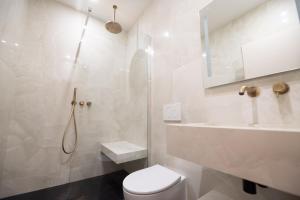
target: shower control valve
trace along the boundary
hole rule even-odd
[[[90,101],[89,102],[88,100],[87,105],[89,108],[92,104],[92,102]]]

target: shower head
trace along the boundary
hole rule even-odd
[[[122,30],[122,28],[120,24],[116,22],[110,21],[111,22],[107,22],[105,25],[106,29],[110,32],[116,34],[120,33]]]
[[[116,34],[120,33],[122,30],[122,28],[120,24],[115,21],[116,13],[117,6],[115,5],[113,5],[114,13],[114,20],[112,21],[107,22],[105,25],[106,29],[110,32]]]

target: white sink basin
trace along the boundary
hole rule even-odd
[[[211,168],[265,185],[290,193],[300,196],[300,129],[271,128],[273,129],[254,127],[217,126],[201,124],[170,124],[167,128],[167,150],[169,154],[188,160],[207,167]]]

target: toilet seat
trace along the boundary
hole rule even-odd
[[[178,174],[166,168],[159,165],[156,165],[142,170],[140,170],[129,175],[124,179],[123,183],[123,187],[127,192],[138,195],[146,195],[158,193],[167,190],[181,181],[181,175]]]

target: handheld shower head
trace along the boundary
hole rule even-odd
[[[76,99],[77,101],[77,88],[74,88],[73,95],[73,99],[71,103],[72,105],[76,105],[77,104]]]
[[[61,146],[64,153],[69,155],[73,154],[76,150],[77,146],[78,135],[77,128],[77,123],[75,115],[75,110],[77,102],[76,103],[77,97],[76,99],[77,93],[77,88],[74,88],[73,94],[72,107],[69,120],[68,121],[66,128],[65,128],[62,140],[62,146]],[[67,137],[67,132],[71,124],[71,123],[73,119],[75,133],[74,144],[72,150],[67,150],[65,143],[65,141]]]

